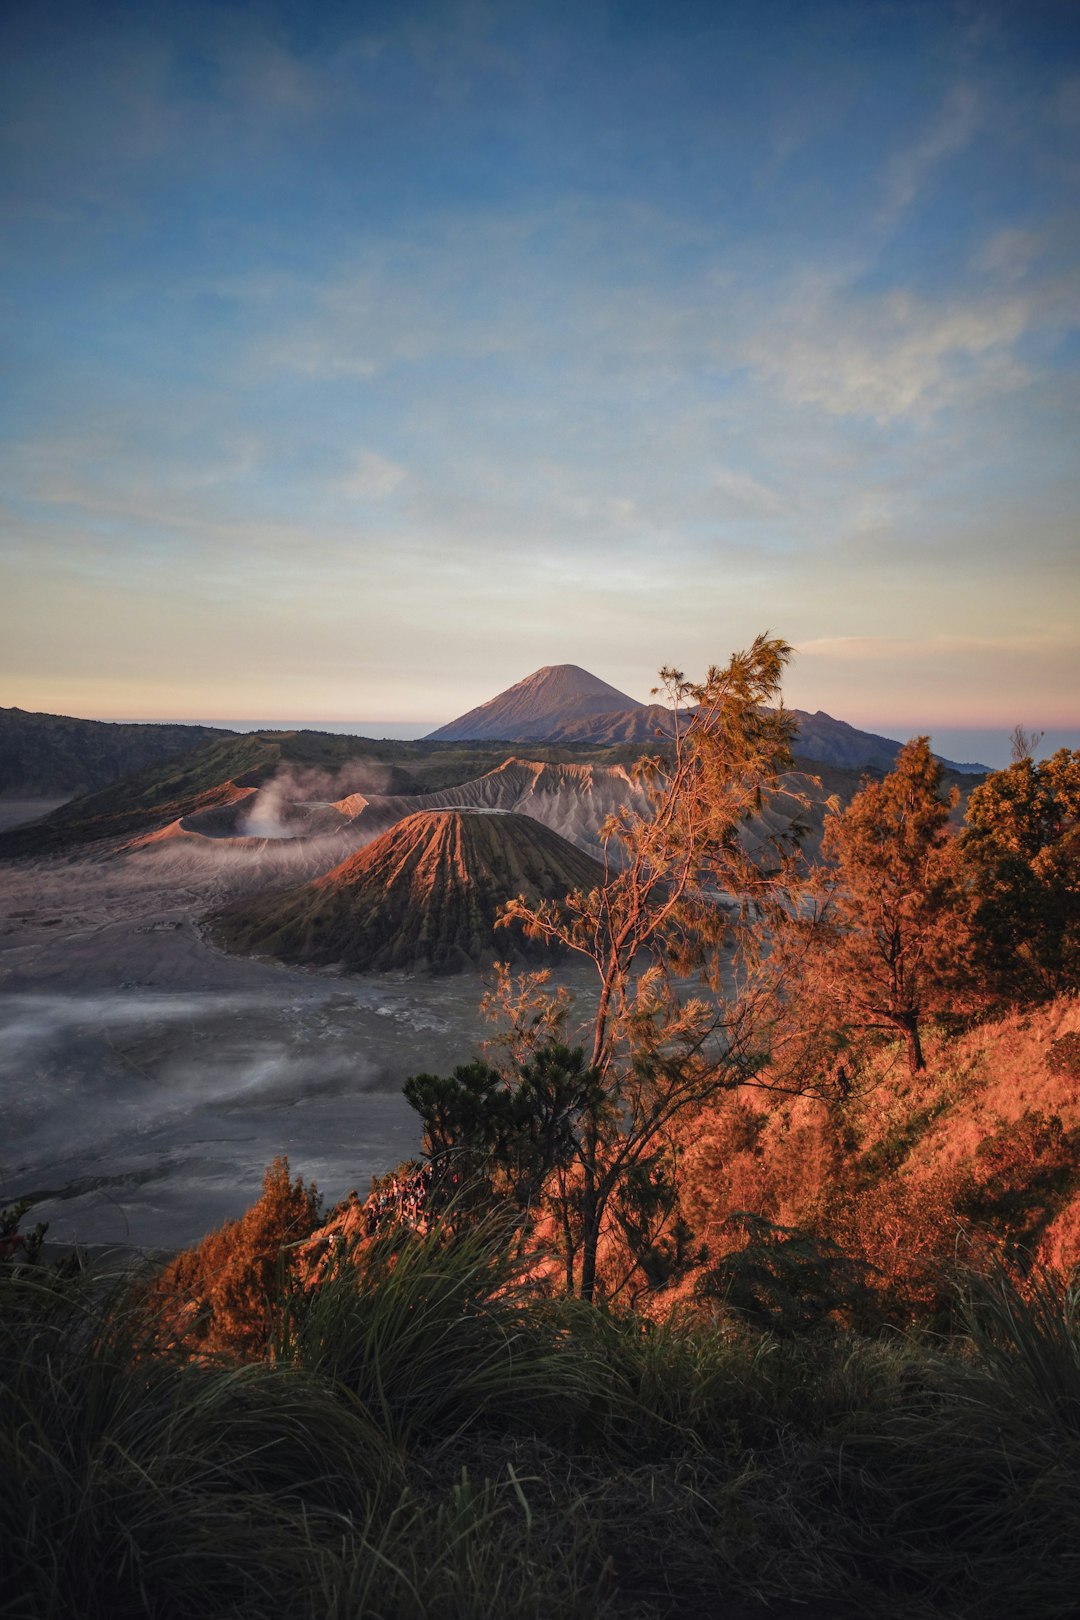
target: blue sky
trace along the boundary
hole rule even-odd
[[[1080,727],[1077,362],[1080,348],[1080,14],[1073,4],[507,4],[50,6],[10,5],[0,86],[0,278],[5,364],[0,422],[0,702],[89,716],[447,719],[546,663],[574,661],[641,697],[662,662],[698,672],[767,627],[798,647],[789,700],[894,734],[933,728]]]

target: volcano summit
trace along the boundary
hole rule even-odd
[[[546,666],[489,700],[430,734],[426,742],[478,740],[525,741],[574,746],[603,747],[622,744],[655,746],[657,739],[674,734],[673,711],[662,705],[640,703],[574,664]],[[793,709],[788,711],[798,726],[793,752],[803,761],[847,769],[891,771],[902,744],[897,740],[862,731],[821,711],[814,713]],[[984,773],[986,766],[942,760],[948,768],[967,773]]]
[[[610,717],[643,708],[642,704],[575,664],[545,666],[473,710],[431,733],[427,741],[454,741],[466,739],[535,740],[560,736],[599,716]]]
[[[512,897],[559,898],[574,888],[592,888],[604,881],[603,869],[589,856],[531,817],[499,811],[449,809],[412,814],[316,881],[285,893],[244,902],[218,915],[210,924],[215,937],[229,949],[311,964],[339,964],[350,971],[416,969],[449,974],[501,956],[544,954],[543,948],[526,940],[518,927],[494,932],[499,909]]]

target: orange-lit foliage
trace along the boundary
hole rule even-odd
[[[966,906],[957,847],[947,825],[951,804],[940,797],[942,767],[930,751],[927,737],[914,738],[900,751],[895,767],[882,781],[868,784],[842,813],[827,820],[822,848],[828,874],[822,921],[806,959],[804,996],[816,999],[830,1009],[834,1026],[890,1031],[904,1038],[912,1073],[923,1068],[922,1027],[927,1018],[957,1006],[959,986],[966,980]]]
[[[278,1156],[265,1173],[261,1198],[239,1219],[228,1223],[176,1257],[155,1280],[151,1295],[162,1311],[163,1335],[192,1352],[258,1355],[267,1345],[272,1321],[272,1306],[280,1288],[284,1249],[311,1235],[318,1218],[319,1200],[315,1184],[305,1185],[300,1177],[290,1181],[288,1159]]]
[[[1080,753],[1064,749],[1038,764],[1028,754],[987,778],[971,795],[962,842],[974,895],[974,924],[980,969],[1001,999],[1035,1000],[1080,987]]]
[[[682,1207],[696,1231],[715,1233],[734,1211],[744,1211],[784,1225],[797,1225],[825,1210],[844,1173],[842,1126],[833,1109],[818,1099],[792,1098],[778,1107],[748,1093],[723,1099],[707,1118],[693,1121],[682,1154]]]
[[[648,1234],[648,1264],[637,1266],[648,1293],[628,1284],[627,1234],[613,1221],[600,1248],[597,1277],[604,1293],[659,1316],[692,1293],[746,1241],[754,1219],[732,1222],[736,1213],[759,1219],[832,1269],[849,1259],[872,1296],[856,1310],[903,1322],[931,1317],[950,1305],[950,1269],[1008,1249],[1021,1268],[1040,1263],[1066,1273],[1080,1263],[1080,1086],[1072,1063],[1080,1046],[1080,999],[1064,997],[1029,1012],[1016,1011],[957,1036],[931,1026],[926,1039],[926,1068],[913,1076],[894,1049],[879,1048],[856,1088],[830,1100],[748,1087],[722,1094],[696,1115],[682,1120],[667,1140],[675,1203],[659,1198],[656,1232]],[[172,1262],[153,1288],[170,1339],[192,1352],[259,1356],[266,1348],[286,1245],[300,1246],[295,1274],[311,1285],[331,1244],[363,1241],[381,1229],[382,1203],[390,1220],[406,1219],[399,1193],[412,1185],[411,1167],[403,1167],[367,1202],[347,1200],[309,1244],[319,1211],[315,1189],[290,1179],[287,1161],[279,1158],[266,1174],[262,1196],[251,1210]],[[559,1235],[546,1219],[532,1233],[534,1285],[559,1287],[551,1257]],[[793,1302],[800,1321],[807,1302]],[[823,1307],[815,1295],[809,1319]]]
[[[784,962],[766,948],[769,930],[795,906],[796,864],[791,826],[752,834],[751,823],[790,765],[794,724],[780,702],[781,679],[792,650],[781,640],[763,635],[697,684],[670,667],[659,674],[672,709],[672,734],[663,752],[639,763],[639,779],[646,791],[646,811],[626,803],[606,824],[602,834],[616,856],[599,885],[536,904],[521,896],[509,902],[500,921],[520,923],[528,935],[577,954],[598,972],[588,1063],[600,1083],[574,1139],[573,1198],[560,1209],[568,1290],[591,1302],[604,1280],[598,1273],[605,1241],[628,1208],[628,1197],[643,1187],[652,1210],[669,1130],[675,1121],[734,1084],[759,1065],[768,1026],[775,1022]],[[695,980],[708,994],[686,995],[686,980]],[[736,905],[718,906],[717,895],[731,896]]]
[[[939,1309],[948,1293],[947,1270],[958,1259],[970,1261],[997,1247],[1018,1247],[1021,1265],[1036,1260],[1066,1272],[1080,1263],[1080,1089],[1066,1059],[1080,1044],[1080,1001],[1067,997],[1027,1014],[1016,1011],[958,1037],[929,1032],[926,1069],[913,1076],[892,1050],[878,1051],[858,1087],[843,1103],[776,1096],[748,1090],[721,1098],[682,1131],[680,1200],[682,1212],[715,1263],[732,1245],[730,1216],[744,1210],[784,1226],[811,1231],[871,1268],[868,1276],[884,1312],[904,1321]]]

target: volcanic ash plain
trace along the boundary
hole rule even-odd
[[[225,955],[207,943],[198,920],[238,887],[215,864],[176,863],[151,850],[108,859],[51,857],[8,864],[0,897],[0,1088],[5,1098],[5,1126],[0,1153],[0,1202],[47,1193],[27,1218],[49,1221],[49,1241],[172,1250],[243,1212],[258,1194],[265,1166],[280,1152],[332,1202],[417,1152],[419,1123],[401,1095],[401,1082],[411,1072],[448,1072],[492,1032],[478,1010],[491,973],[473,971],[436,979],[404,972],[347,977]],[[565,962],[554,971],[587,1004],[591,985],[584,968]]]

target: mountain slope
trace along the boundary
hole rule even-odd
[[[605,747],[630,744],[654,745],[658,739],[672,734],[672,713],[662,705],[637,703],[575,665],[546,667],[430,735],[432,739],[496,738],[508,741],[542,741],[553,744]],[[860,730],[823,712],[789,711],[799,725],[794,751],[801,760],[848,769],[890,771],[902,746],[901,742]],[[966,773],[983,773],[988,767],[942,760],[948,768]]]
[[[601,868],[586,855],[529,817],[488,811],[430,811],[411,815],[321,878],[298,889],[238,905],[210,920],[212,936],[228,949],[272,955],[286,961],[342,965],[353,971],[418,968],[438,973],[455,972],[485,960],[540,951],[517,930],[493,930],[500,906],[516,895],[557,898],[575,887],[592,887],[604,880]]]
[[[0,798],[10,799],[83,795],[172,757],[229,734],[210,727],[164,724],[103,722],[27,711],[16,708],[0,708]]]
[[[576,665],[546,666],[474,709],[430,734],[427,741],[487,738],[506,740],[532,740],[561,736],[564,729],[588,721],[591,716],[622,712],[640,707],[635,700]]]
[[[377,746],[365,739],[314,732],[213,733],[211,741],[175,759],[158,764],[62,806],[44,821],[0,835],[0,857],[44,853],[106,838],[130,837],[156,830],[196,812],[232,804],[284,771],[297,776],[314,773],[330,777],[353,765],[377,764],[381,781],[396,786],[410,778],[371,758]]]
[[[347,807],[355,818],[354,825],[366,836],[374,836],[415,811],[492,809],[527,815],[599,860],[604,856],[598,830],[609,817],[626,804],[646,815],[649,811],[648,795],[623,766],[588,763],[568,764],[510,758],[490,772],[458,786],[414,797],[362,795],[338,803],[339,810]]]
[[[794,752],[800,759],[847,769],[890,771],[902,746],[898,741],[860,730],[821,711],[814,713],[794,709],[787,711],[797,723]],[[606,714],[564,724],[551,740],[563,743],[579,742],[597,746],[631,742],[647,745],[672,734],[672,716],[669,710],[654,704],[619,713]],[[986,767],[943,761],[950,769],[980,772]]]

